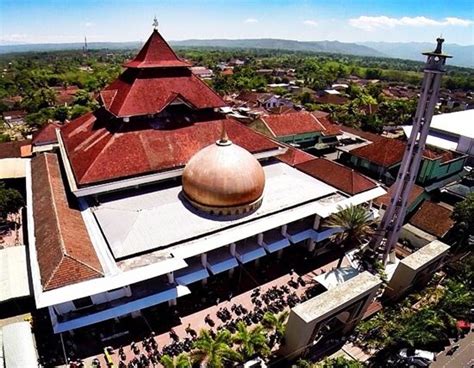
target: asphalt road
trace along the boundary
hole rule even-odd
[[[460,346],[458,350],[452,355],[446,355],[446,353],[450,347],[448,347],[442,352],[437,355],[437,360],[431,364],[430,368],[469,368],[474,367],[474,332],[471,332],[462,339],[457,342]]]

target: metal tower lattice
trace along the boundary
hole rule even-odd
[[[442,53],[442,44],[445,40],[438,37],[436,51],[424,53],[427,57],[427,61],[425,65],[423,82],[411,133],[407,143],[400,169],[399,170],[390,202],[377,231],[371,241],[371,245],[374,250],[384,245],[383,261],[386,263],[389,255],[395,247],[404,219],[407,207],[407,202],[417,176],[421,161],[431,121],[438,98],[439,89],[442,75],[446,72],[445,67],[446,59],[452,57]]]

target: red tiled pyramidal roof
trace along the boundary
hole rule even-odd
[[[225,103],[219,95],[210,88],[187,68],[180,69],[149,69],[145,70],[135,69],[130,69],[126,71],[116,80],[99,93],[105,109],[117,117],[123,117],[140,116],[158,113],[174,102],[182,102],[195,109],[214,108],[225,106]]]
[[[124,64],[125,67],[130,68],[151,68],[174,67],[187,67],[192,65],[179,59],[179,58],[157,30],[155,29],[152,34],[134,59]]]
[[[377,184],[368,178],[353,170],[340,164],[325,159],[315,158],[315,159],[298,164],[295,167],[300,170],[348,194],[353,195],[372,189],[376,188]]]
[[[388,189],[387,193],[375,199],[374,202],[382,206],[388,207],[389,204],[395,188],[395,184],[392,184]],[[407,201],[408,205],[408,206],[412,206],[423,193],[424,192],[424,188],[414,184],[412,190],[411,190]]]
[[[66,194],[61,175],[57,155],[47,153],[34,157],[31,162],[33,201],[33,213],[35,225],[36,252],[40,271],[41,281],[44,290],[49,290],[75,283],[103,276],[103,272],[79,210],[70,206]]]
[[[180,122],[172,118],[172,126],[157,128],[160,123],[156,120],[143,119],[141,122],[131,121],[127,124],[134,129],[127,129],[126,124],[122,130],[114,132],[110,127],[117,122],[113,120],[109,123],[93,114],[89,113],[69,123],[61,129],[61,133],[67,153],[68,158],[73,170],[78,185],[85,185],[163,171],[183,167],[196,152],[219,139],[223,122],[230,139],[236,144],[253,153],[266,151],[278,148],[278,144],[234,120],[230,119],[205,121],[192,123]]]

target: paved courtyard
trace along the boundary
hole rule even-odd
[[[181,342],[190,337],[186,330],[188,326],[198,333],[202,329],[211,329],[210,325],[206,321],[206,315],[215,323],[211,330],[217,331],[220,326],[224,324],[217,316],[218,311],[223,308],[227,308],[231,313],[231,317],[234,321],[238,316],[235,311],[230,311],[233,305],[241,305],[250,312],[256,309],[251,296],[256,287],[260,289],[260,296],[268,290],[275,287],[289,286],[290,294],[294,292],[299,297],[305,294],[306,290],[315,285],[311,278],[315,276],[328,271],[336,267],[338,261],[334,258],[315,268],[308,270],[309,265],[303,266],[300,257],[299,266],[274,277],[270,274],[291,266],[291,260],[287,259],[282,260],[279,268],[277,264],[266,270],[265,265],[244,265],[240,271],[236,269],[235,273],[242,272],[238,275],[234,275],[234,280],[237,278],[239,284],[243,284],[244,292],[236,293],[230,298],[220,298],[219,303],[212,302],[212,304],[187,314],[180,311],[180,305],[186,310],[186,304],[195,303],[197,296],[193,295],[178,299],[177,311],[179,315],[175,318],[163,315],[162,311],[166,308],[170,309],[165,305],[160,305],[154,311],[144,310],[141,318],[134,319],[135,323],[141,326],[142,337],[149,337],[153,330],[156,334],[154,338],[160,351],[166,346],[174,345],[169,332],[172,327]],[[119,348],[123,345],[123,351],[126,357],[125,361],[128,362],[134,358],[147,353],[139,338],[135,335],[116,340],[111,340],[110,344],[104,343],[101,350],[95,354],[84,359],[86,366],[92,363],[94,358],[98,358],[102,366],[107,366],[103,348],[109,344],[114,352],[109,357],[116,367],[120,365]],[[64,336],[67,355],[69,347],[83,345],[75,338],[80,338],[80,333],[71,338]],[[229,281],[227,274],[219,275],[220,279],[227,282],[223,286],[229,290]],[[133,353],[130,344],[134,340],[139,349],[138,354]],[[295,285],[299,275],[304,281],[305,285]],[[258,279],[262,277],[269,280],[261,283]],[[348,260],[344,260],[343,266],[348,265]],[[252,283],[254,287],[245,287]],[[211,280],[208,287],[212,287]],[[319,292],[323,291],[320,286]],[[82,357],[80,353],[76,356]]]

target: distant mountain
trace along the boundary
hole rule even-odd
[[[50,43],[48,44],[22,44],[0,45],[0,54],[10,53],[27,52],[43,52],[50,51],[73,50],[82,50],[84,43]],[[137,41],[138,42],[94,42],[88,43],[88,49],[135,49],[139,48],[143,44]]]
[[[184,47],[205,47],[228,48],[245,48],[285,50],[292,51],[297,51],[333,53],[363,56],[373,56],[384,57],[385,55],[369,47],[352,43],[344,43],[337,41],[309,41],[309,42],[281,39],[193,39],[188,40],[170,42],[173,46]]]
[[[336,41],[302,41],[279,39],[192,39],[180,41],[170,41],[172,45],[178,47],[201,47],[224,48],[263,49],[276,49],[292,51],[300,51],[320,53],[331,53],[363,56],[386,57],[424,61],[425,59],[420,52],[431,51],[436,47],[434,43],[411,42],[407,43],[372,42],[345,43]],[[82,50],[83,43],[37,44],[22,44],[4,45],[0,44],[0,54],[15,52],[74,50]],[[453,60],[449,60],[449,64],[474,68],[474,45],[463,46],[456,44],[445,44],[443,50],[453,56]],[[88,49],[108,49],[112,50],[123,49],[138,49],[143,43],[138,42],[92,42],[88,44]]]
[[[174,46],[181,47],[206,47],[229,48],[273,49],[293,51],[321,52],[367,56],[386,56],[379,52],[366,46],[350,43],[343,43],[336,41],[326,41],[304,42],[291,40],[275,39],[242,39],[238,40],[218,39],[211,39],[207,40],[195,40],[173,41],[169,42]],[[56,44],[28,44],[0,45],[0,54],[15,52],[44,51],[73,50],[79,50],[83,47],[82,43],[60,43]],[[95,42],[87,44],[89,49],[134,49],[139,48],[141,44],[138,42]]]
[[[401,43],[379,42],[359,42],[358,44],[373,48],[390,57],[422,61],[426,59],[420,52],[433,51],[436,45],[434,43],[418,42]],[[443,51],[453,56],[454,57],[447,62],[450,64],[460,66],[470,67],[470,68],[474,67],[474,45],[463,46],[456,44],[443,44]]]

